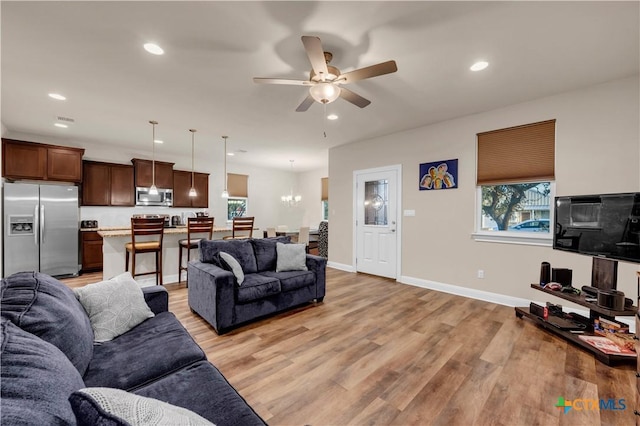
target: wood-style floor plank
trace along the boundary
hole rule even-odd
[[[170,309],[220,370],[254,409],[271,425],[620,425],[633,424],[636,397],[634,365],[606,366],[585,351],[539,328],[526,319],[517,319],[512,308],[401,284],[371,275],[347,273],[329,268],[327,272],[327,294],[324,303],[311,304],[247,325],[219,337],[210,325],[189,310],[186,284],[168,284]],[[571,410],[565,414],[555,406],[560,395],[566,399],[625,399],[627,410]],[[99,273],[63,280],[72,288],[101,280]]]

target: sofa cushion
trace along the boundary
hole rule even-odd
[[[272,271],[268,272],[263,272],[261,275],[272,277],[277,279],[280,281],[281,291],[285,292],[298,289],[306,286],[315,285],[316,281],[315,273],[308,271],[294,271],[276,272]]]
[[[93,342],[94,336],[88,316],[71,289],[56,279],[45,274],[30,272],[20,272],[3,279],[0,285],[1,309],[2,315],[24,330],[35,335],[52,344],[62,351],[77,369],[80,374],[84,374],[93,354]]]
[[[128,332],[112,340],[95,346],[93,358],[83,378],[87,387],[112,387],[126,390],[130,390],[184,367],[192,363],[206,358],[205,354],[171,312],[163,312],[147,320]]]
[[[256,259],[250,239],[231,239],[229,240],[204,240],[200,242],[200,262],[212,263],[224,268],[220,263],[218,253],[223,251],[231,255],[238,261],[242,268],[245,275],[257,272]]]
[[[119,389],[94,387],[96,388],[85,388],[75,392],[71,395],[70,400],[78,421],[79,426],[88,426],[99,425],[103,426],[146,425],[170,426],[177,425],[194,426],[198,425],[205,426],[214,424],[191,411],[156,399],[133,394]]]
[[[305,244],[287,244],[277,243],[276,246],[277,255],[276,272],[289,271],[307,271],[306,260]]]
[[[155,398],[188,409],[213,422],[218,425],[233,426],[249,426],[266,425],[263,421],[228,382],[222,374],[210,362],[202,361],[136,390],[135,394]]]
[[[220,250],[219,255],[221,259],[221,263],[224,265],[224,269],[231,271],[234,275],[239,286],[244,282],[244,273],[241,266],[235,258],[231,255],[225,252],[221,251]]]
[[[75,417],[68,399],[70,394],[84,386],[80,373],[65,355],[55,346],[21,329],[4,317],[0,322],[0,356],[1,360],[0,373],[1,388],[0,397],[0,425],[50,425],[75,424]]]
[[[154,316],[146,302],[140,286],[133,278],[130,272],[126,272],[109,280],[93,283],[80,288],[74,289],[75,293],[88,315],[94,334],[94,342],[100,342],[108,341],[130,330],[145,320]]]
[[[290,242],[291,238],[288,236],[281,236],[281,237],[257,239],[252,239],[251,241],[254,249],[257,265],[257,270],[259,273],[265,271],[275,271],[277,258],[276,243],[278,242],[286,244]]]
[[[242,286],[237,288],[237,303],[247,303],[281,293],[281,287],[278,279],[260,274],[250,274],[245,276],[245,280]]]

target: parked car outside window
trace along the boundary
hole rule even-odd
[[[511,231],[540,232],[549,232],[550,222],[549,224],[549,219],[535,219],[533,220],[527,220],[515,225],[509,227],[508,230]]]

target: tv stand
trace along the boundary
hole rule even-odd
[[[607,365],[612,365],[622,363],[637,363],[637,357],[609,354],[604,353],[581,339],[577,336],[584,335],[593,335],[593,320],[601,316],[612,320],[616,316],[635,316],[639,309],[635,306],[627,307],[622,311],[616,311],[601,307],[594,303],[586,301],[583,294],[579,295],[546,289],[538,284],[531,284],[531,288],[541,291],[582,306],[589,308],[589,313],[590,321],[583,333],[576,333],[558,328],[545,320],[533,314],[529,311],[529,307],[515,307],[515,313],[518,318],[526,317],[545,329],[569,341],[594,354],[597,359]]]

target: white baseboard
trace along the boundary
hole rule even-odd
[[[443,292],[484,301],[512,307],[521,306],[529,306],[530,300],[494,293],[448,284],[405,276],[402,276],[397,280],[402,283]]]
[[[335,269],[347,272],[356,272],[352,265],[342,264],[330,261],[327,264],[327,266]]]

